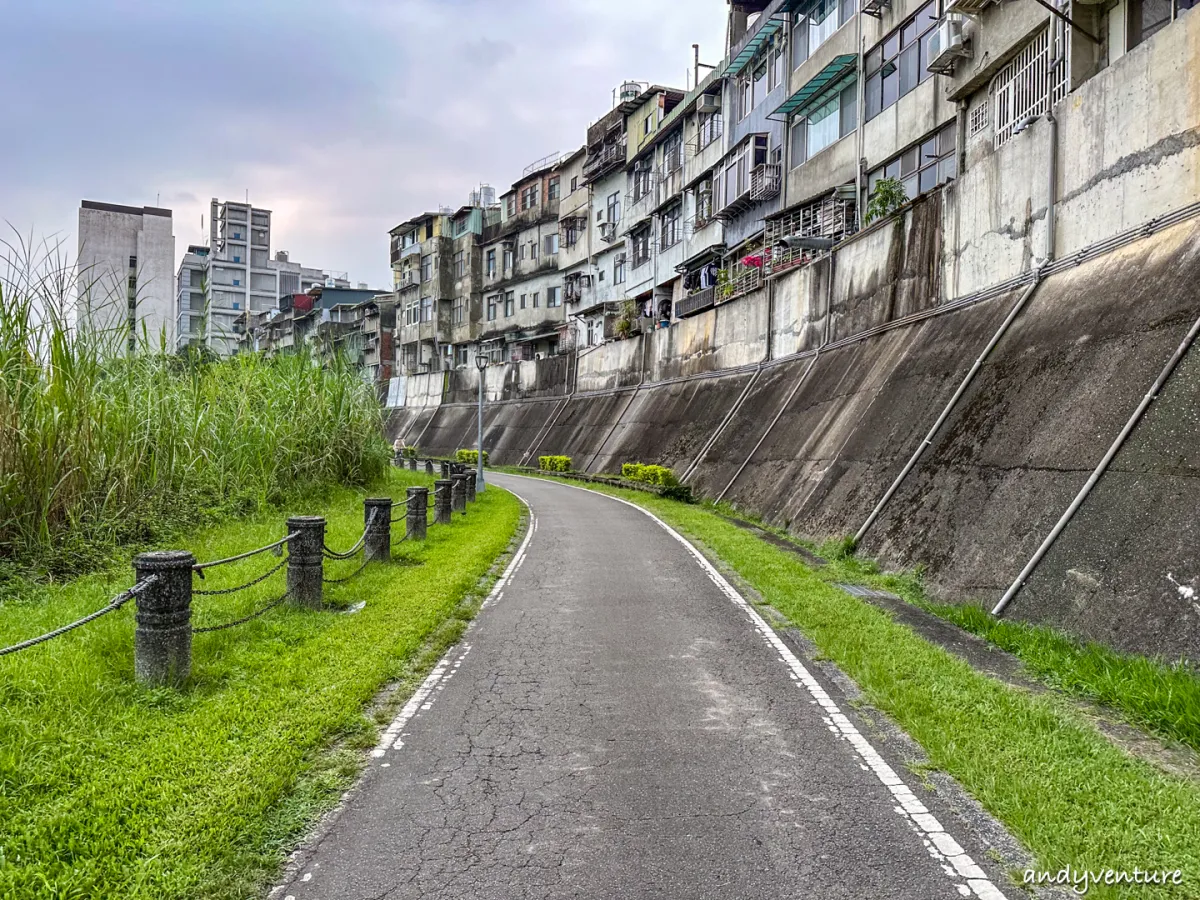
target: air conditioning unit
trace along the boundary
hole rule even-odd
[[[613,242],[616,238],[616,224],[609,222],[600,223],[600,236],[603,241],[608,242]]]
[[[964,23],[962,17],[957,15],[946,15],[938,24],[929,39],[929,54],[928,71],[938,74],[951,74],[956,59],[969,57],[964,38]]]
[[[705,94],[699,98],[696,108],[696,112],[700,114],[709,114],[719,112],[721,108],[721,98],[719,94]]]

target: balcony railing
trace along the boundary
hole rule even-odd
[[[701,313],[716,306],[716,287],[709,287],[691,295],[675,303],[675,318],[683,318]]]
[[[750,198],[755,201],[762,201],[779,196],[782,179],[782,165],[766,163],[757,166],[751,171],[750,184]]]
[[[605,144],[597,154],[588,156],[584,163],[583,174],[586,179],[596,178],[610,167],[625,161],[627,146],[627,142],[623,139],[618,143]]]

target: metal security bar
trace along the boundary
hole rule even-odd
[[[998,149],[1023,129],[1025,125],[1047,112],[1047,98],[1052,106],[1065,97],[1069,87],[1068,41],[1066,41],[1066,24],[1056,19],[1030,41],[993,79],[990,92],[994,114],[994,147]]]

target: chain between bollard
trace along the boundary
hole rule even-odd
[[[145,590],[157,582],[158,576],[149,576],[115,597],[104,607],[72,623],[37,637],[30,639],[0,650],[0,657],[39,645],[69,632],[120,608],[130,600],[138,596]]]
[[[281,561],[265,573],[248,582],[241,585],[225,589],[199,590],[193,589],[193,595],[213,596],[230,594],[244,590],[256,585],[264,581],[282,569],[289,559],[285,556]]]
[[[354,545],[348,550],[343,552],[333,551],[327,546],[323,546],[323,553],[328,558],[338,560],[345,560],[354,557],[363,547],[376,517],[376,512],[373,508],[362,535]]]
[[[365,559],[355,571],[344,577],[340,578],[322,578],[323,583],[331,584],[344,583],[349,581],[361,573],[372,560]]]
[[[219,625],[192,628],[193,634],[204,633],[210,633],[228,629],[247,623],[263,615],[283,603],[290,595],[291,591],[285,591],[281,596],[252,613],[237,620]]]

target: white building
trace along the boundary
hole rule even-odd
[[[144,333],[151,344],[165,338],[167,348],[174,346],[176,309],[173,272],[175,248],[171,210],[150,207],[132,207],[84,200],[79,211],[78,248],[79,287],[77,321],[80,328],[105,332],[132,350],[138,336]]]
[[[178,270],[177,301],[178,336],[176,347],[202,343],[223,357],[235,353],[251,315],[277,309],[279,297],[305,293],[315,285],[350,287],[344,275],[333,277],[319,269],[310,268],[289,260],[287,252],[282,250],[270,259],[271,211],[232,201],[222,202],[214,198],[211,203],[209,246],[190,246]]]

